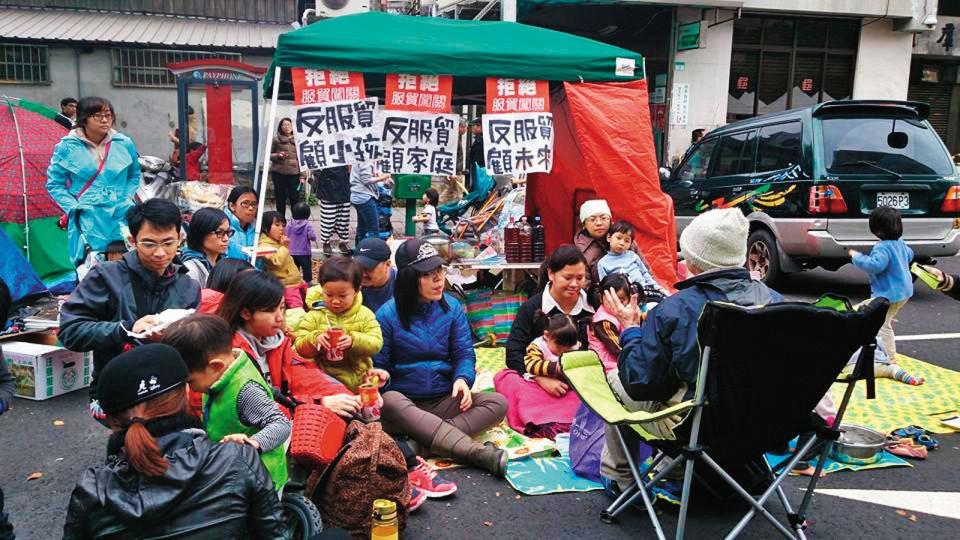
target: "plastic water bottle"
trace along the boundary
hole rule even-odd
[[[521,218],[518,237],[519,237],[519,262],[526,263],[534,262],[533,255],[533,228],[526,216]]]
[[[540,262],[544,260],[545,256],[545,229],[540,216],[535,216],[534,219],[532,239],[533,262]]]
[[[511,215],[509,223],[504,227],[504,255],[507,262],[512,263],[520,262],[519,245],[519,226]]]
[[[371,540],[398,540],[399,534],[396,502],[386,499],[376,499],[373,504],[373,511],[371,525]]]

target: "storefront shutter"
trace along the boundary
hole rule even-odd
[[[953,85],[917,82],[912,82],[909,87],[908,94],[908,100],[923,102],[930,104],[930,114],[928,120],[943,140],[947,139]]]

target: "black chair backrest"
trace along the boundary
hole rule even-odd
[[[710,346],[706,391],[707,405],[704,410],[701,438],[702,443],[728,455],[753,454],[780,449],[794,436],[812,429],[812,410],[838,376],[858,348],[865,346],[871,351],[887,310],[887,300],[877,299],[857,311],[843,312],[802,303],[783,303],[760,307],[746,307],[714,302],[707,305],[699,321],[698,332],[701,348]],[[683,423],[688,432],[690,421]]]

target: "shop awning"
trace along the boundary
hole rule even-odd
[[[510,22],[469,21],[438,18],[395,15],[379,12],[372,12],[321,21],[280,36],[272,66],[318,68],[378,74],[396,73],[443,74],[467,78],[503,77],[559,81],[612,82],[642,79],[644,74],[642,56],[638,53],[571,34]],[[267,91],[272,82],[272,67],[265,81]]]
[[[50,9],[39,10],[26,8],[16,9],[0,8],[0,38],[42,42],[72,42],[145,45],[171,47],[219,47],[235,49],[273,49],[282,33],[291,29],[290,25],[267,23],[261,23],[111,12]]]

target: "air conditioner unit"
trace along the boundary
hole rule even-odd
[[[360,13],[364,13],[370,11],[370,0],[316,0],[315,12],[317,17],[329,18]]]

